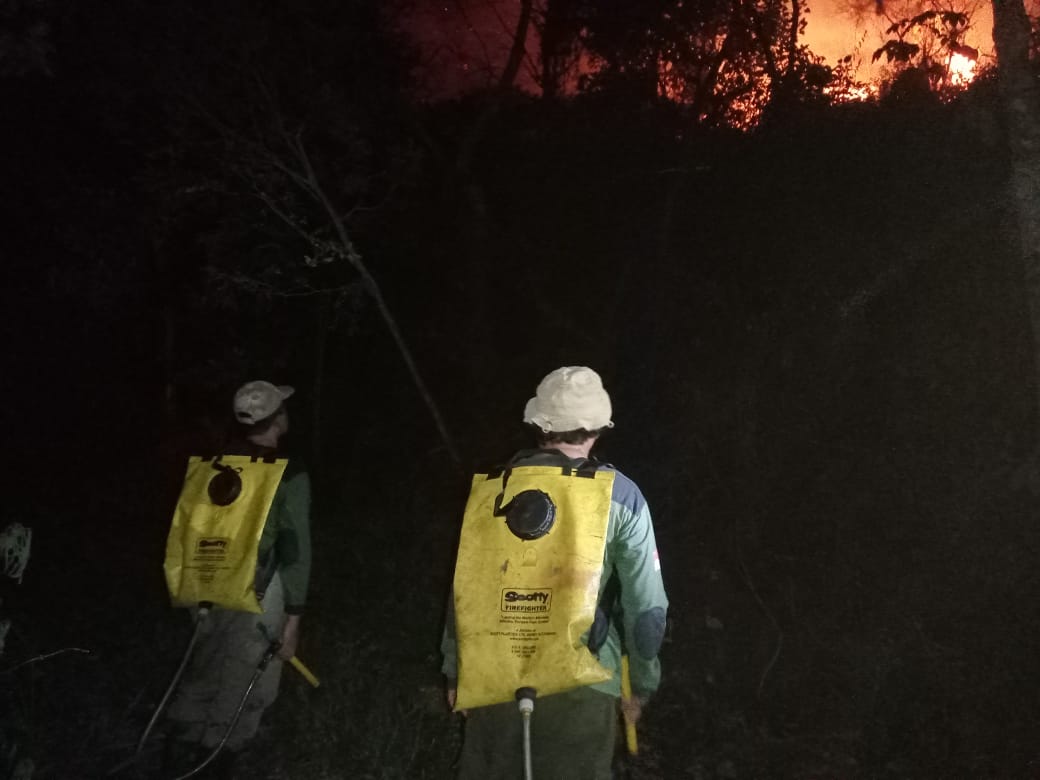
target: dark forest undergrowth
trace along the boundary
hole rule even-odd
[[[584,363],[600,368],[614,400],[616,426],[599,453],[639,482],[653,510],[671,608],[662,687],[640,726],[641,754],[620,768],[632,778],[1040,778],[1039,529],[1035,520],[1040,481],[1029,462],[1036,430],[1034,367],[1019,268],[1007,254],[1001,159],[952,108],[931,114],[845,115],[823,129],[795,128],[747,138],[705,139],[672,192],[668,177],[676,152],[631,116],[631,126],[575,127],[580,112],[543,126],[521,106],[495,127],[479,161],[489,208],[487,277],[477,279],[459,258],[459,216],[434,184],[407,195],[416,201],[364,234],[382,281],[471,466],[505,458],[523,439],[518,416],[540,376],[557,365]],[[6,742],[32,758],[40,780],[96,779],[130,755],[188,640],[188,617],[165,606],[161,555],[181,463],[207,427],[188,407],[172,430],[155,423],[162,384],[147,299],[112,309],[50,293],[40,307],[24,302],[12,345],[33,367],[4,410],[33,410],[10,420],[7,470],[14,488],[6,516],[34,527],[33,555],[23,583],[2,594],[15,624],[0,662]],[[287,669],[281,693],[238,778],[447,778],[464,728],[442,703],[438,644],[467,477],[453,467],[375,314],[364,307],[329,339],[315,480],[315,575],[299,653],[323,681],[316,691]],[[198,312],[200,295],[185,305],[181,390],[216,418],[237,381],[261,375],[298,385],[297,448],[313,451],[312,311],[282,302]],[[20,665],[59,648],[88,649]],[[667,192],[674,193],[672,221],[662,219]]]
[[[896,778],[1037,776],[1037,609],[1035,502],[1015,448],[1016,427],[1030,425],[998,405],[1006,386],[992,384],[970,401],[994,412],[985,426],[952,413],[970,389],[926,372],[909,380],[898,368],[916,365],[922,354],[905,342],[889,356],[895,372],[869,385],[870,394],[921,394],[915,404],[879,405],[854,388],[844,400],[890,418],[861,418],[839,441],[831,436],[793,463],[757,444],[762,479],[739,482],[707,425],[659,461],[648,456],[639,437],[622,430],[603,442],[604,455],[640,481],[653,505],[672,608],[661,689],[640,728],[642,754],[622,767],[629,778]],[[436,655],[464,482],[436,451],[407,456],[371,422],[358,424],[349,462],[319,482],[314,586],[300,654],[323,680],[315,691],[287,668],[280,697],[237,778],[447,778],[460,744],[462,723],[445,710]],[[159,564],[168,509],[151,486],[162,482],[157,458],[114,461],[107,474],[84,470],[82,482],[36,500],[34,555],[23,586],[10,593],[18,630],[8,642],[5,663],[73,645],[92,651],[44,660],[4,677],[15,692],[13,723],[22,749],[35,758],[37,778],[98,778],[129,755],[188,638],[187,617],[166,607]]]
[[[641,755],[624,761],[622,776],[632,778],[770,778],[1035,777],[1036,606],[1025,597],[1035,585],[1029,493],[1013,492],[1004,476],[983,485],[945,478],[943,496],[922,492],[880,508],[875,491],[846,482],[841,492],[823,491],[809,503],[835,502],[858,514],[842,517],[846,535],[810,555],[749,538],[746,529],[732,528],[728,545],[715,549],[684,526],[711,509],[707,503],[686,518],[676,505],[658,510],[658,531],[672,605],[662,688],[640,727]],[[445,488],[451,477],[432,465],[419,473],[372,470],[366,496],[328,496],[315,516],[317,547],[314,588],[300,654],[323,680],[316,691],[286,668],[280,699],[235,777],[282,778],[446,778],[459,748],[463,724],[444,707],[437,648],[456,529],[456,491]],[[135,540],[134,548],[161,554],[162,518],[146,508],[136,517],[109,507],[74,548],[50,544],[62,523],[52,516],[38,518],[36,548],[28,578],[15,596],[19,631],[7,647],[6,661],[71,646],[92,650],[90,656],[67,654],[26,667],[5,679],[15,693],[13,725],[23,751],[34,758],[38,778],[98,778],[129,755],[189,636],[187,615],[166,608],[158,568],[141,555],[113,554],[112,539]],[[904,511],[907,523],[887,540],[868,515]],[[892,462],[886,475],[896,493],[921,480]],[[941,525],[942,533],[926,540],[929,524]],[[867,537],[874,549],[866,554],[856,549]]]

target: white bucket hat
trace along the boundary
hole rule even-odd
[[[603,386],[600,376],[591,368],[579,366],[557,368],[541,380],[536,390],[536,395],[527,402],[524,412],[524,422],[535,425],[544,432],[564,432],[582,429],[591,431],[613,427],[611,400]]]
[[[262,421],[276,413],[282,405],[294,392],[294,388],[286,385],[278,386],[262,380],[247,382],[235,392],[233,407],[236,419],[243,424],[252,425]]]

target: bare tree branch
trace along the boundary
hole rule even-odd
[[[91,655],[92,651],[86,649],[75,647],[68,647],[47,653],[38,655],[7,668],[0,671],[0,675],[6,675],[26,666],[34,664],[67,653],[77,653]]]
[[[321,203],[338,236],[347,260],[358,272],[368,293],[374,301],[410,373],[415,384],[429,411],[454,463],[461,468],[462,459],[437,404],[427,386],[398,325],[384,298],[379,286],[356,249],[338,209],[333,205],[319,181],[300,134],[298,133],[289,140],[304,171],[309,190]]]

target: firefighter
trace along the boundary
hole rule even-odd
[[[535,689],[536,701],[529,734],[533,776],[539,780],[609,780],[621,709],[632,724],[661,680],[658,653],[665,633],[667,603],[649,506],[636,484],[612,466],[592,459],[590,452],[602,434],[613,426],[611,401],[597,372],[581,366],[560,368],[545,376],[524,409],[523,421],[531,428],[538,446],[515,454],[501,471],[475,477],[463,522],[452,594],[442,644],[448,705],[467,716],[458,776],[462,780],[516,779],[524,729],[511,688]],[[629,658],[633,696],[621,701],[621,660],[623,649]]]
[[[233,399],[236,434],[223,454],[232,457],[214,461],[230,475],[239,470],[244,482],[253,477],[248,465],[233,470],[221,463],[250,463],[257,474],[255,485],[241,490],[243,499],[237,500],[238,487],[226,498],[182,499],[178,509],[188,526],[192,515],[228,503],[222,515],[226,521],[229,512],[238,511],[235,527],[255,527],[255,535],[244,540],[249,554],[246,606],[238,608],[215,607],[199,624],[199,637],[188,667],[167,713],[171,724],[166,761],[168,768],[192,766],[227,738],[218,760],[206,768],[213,774],[227,772],[238,753],[256,733],[263,712],[276,699],[283,663],[296,653],[301,617],[307,598],[311,562],[310,517],[311,494],[309,476],[298,461],[280,458],[290,419],[285,404],[294,388],[253,380],[239,388]],[[199,548],[211,558],[241,546],[231,530],[213,538],[202,538],[183,546]],[[278,650],[253,688],[231,733],[227,733],[252,676],[274,640],[279,642]],[[189,579],[179,563],[171,570],[170,551],[176,535],[173,531],[167,549],[167,576],[175,604],[178,600],[173,584]],[[266,502],[251,500],[263,492],[265,479],[271,495]],[[206,462],[196,466],[204,471],[211,468]],[[277,469],[272,479],[269,469]]]

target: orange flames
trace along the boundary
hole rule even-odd
[[[976,75],[977,60],[958,52],[954,52],[951,56],[947,64],[948,82],[951,86],[958,87],[966,86],[972,82]]]
[[[432,95],[447,96],[490,85],[506,60],[511,44],[510,33],[515,24],[519,5],[515,0],[464,0],[453,5],[443,4],[416,5],[424,10],[402,20],[403,27],[414,37],[424,54],[424,81]],[[808,19],[802,41],[827,64],[852,61],[846,84],[829,87],[824,91],[840,102],[869,100],[878,97],[880,84],[893,75],[883,62],[870,65],[870,55],[886,37],[885,30],[892,20],[876,13],[877,4],[871,0],[813,0],[813,16]],[[976,76],[981,57],[992,56],[992,43],[986,34],[993,26],[989,3],[981,2],[974,7],[967,33],[944,62],[946,75],[940,79],[942,86],[956,91],[969,85]],[[687,98],[680,79],[670,68],[670,63],[662,62],[660,84],[661,94],[674,100]],[[539,88],[530,70],[523,69],[516,85],[526,91],[537,92]],[[530,60],[538,45],[537,34],[532,30],[527,41]],[[914,8],[920,7],[919,0],[904,0]],[[585,59],[579,69],[586,70],[591,66]]]

